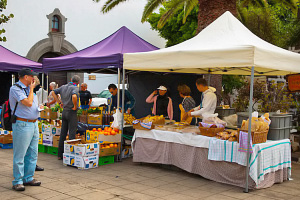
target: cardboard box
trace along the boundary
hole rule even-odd
[[[61,133],[61,128],[54,126],[52,126],[51,129],[52,136],[53,135],[59,136]]]
[[[13,138],[11,134],[7,135],[0,135],[0,143],[3,144],[9,144],[13,143]]]
[[[81,156],[87,156],[98,155],[99,153],[99,143],[90,143],[86,144],[79,144],[74,147],[75,149],[75,154]]]
[[[70,140],[64,141],[64,153],[73,154],[75,154],[75,145],[70,143],[81,141],[80,139],[73,139],[75,140]]]
[[[8,135],[12,133],[11,131],[3,130],[1,130],[0,133],[0,135]]]
[[[56,120],[57,118],[57,112],[52,112],[51,109],[46,109],[48,110],[44,110],[40,112],[40,117],[44,119],[49,119]]]
[[[53,147],[58,147],[59,145],[60,136],[53,136]]]
[[[75,155],[73,154],[64,153],[63,156],[63,164],[66,165],[75,166]]]
[[[119,155],[120,153],[120,149],[121,143],[118,143],[118,147],[114,148],[116,147],[110,148],[100,148],[100,152],[99,157],[110,156],[115,155]]]
[[[102,125],[102,114],[90,114],[92,115],[88,115],[88,124],[101,125]]]
[[[77,156],[76,154],[75,159],[75,166],[79,167],[77,168],[80,169],[84,169],[97,168],[98,166],[99,159],[99,155],[87,156],[81,157],[83,156]]]
[[[43,144],[43,136],[41,132],[39,135],[39,143],[37,144]]]
[[[53,137],[51,134],[50,136],[46,135],[43,134],[43,145],[48,146],[52,146],[53,144]]]
[[[42,134],[49,136],[52,134],[52,126],[54,126],[50,124],[48,125],[47,125],[43,123],[42,126]]]
[[[78,116],[78,121],[83,123],[87,124],[88,120],[88,116],[86,115],[82,115]]]
[[[119,134],[113,135],[109,135],[99,134],[98,137],[98,141],[100,144],[109,143],[120,143],[121,141],[121,136],[123,135]]]

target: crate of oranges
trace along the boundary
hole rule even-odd
[[[101,144],[100,146],[100,150],[99,157],[110,156],[115,155],[119,155],[120,153],[120,149],[121,143],[104,143],[106,144]]]

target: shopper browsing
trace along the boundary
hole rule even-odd
[[[80,77],[78,75],[74,75],[71,80],[71,82],[58,88],[51,92],[56,101],[57,102],[63,107],[62,118],[62,124],[58,150],[58,159],[61,160],[63,156],[64,150],[64,142],[66,139],[66,137],[69,130],[69,138],[70,140],[75,139],[75,137],[77,129],[77,122],[78,124],[77,117],[78,102],[79,96],[79,90],[77,86],[78,85],[80,81]],[[58,99],[58,94],[62,95],[61,96],[61,100]]]
[[[161,86],[158,88],[152,93],[150,95],[146,100],[147,103],[154,103],[153,105],[152,114],[155,115],[162,115],[165,117],[170,119],[171,121],[173,118],[173,109],[172,100],[167,94],[167,89],[165,86]]]
[[[39,132],[37,119],[39,115],[38,104],[38,100],[36,94],[33,92],[36,85],[33,77],[38,75],[32,70],[28,68],[25,68],[19,71],[19,80],[16,84],[19,86],[14,85],[10,88],[9,99],[10,107],[12,111],[12,118],[16,119],[12,122],[13,138],[13,173],[14,179],[12,182],[13,186],[13,190],[20,191],[24,191],[26,186],[40,186],[41,182],[36,180],[33,178],[36,167],[37,160],[38,154],[38,146]],[[15,106],[16,107],[15,114],[14,112]]]

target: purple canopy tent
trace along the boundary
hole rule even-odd
[[[34,71],[41,72],[42,70],[42,64],[32,61],[17,54],[7,49],[0,45],[0,69],[1,71],[16,72],[25,67],[27,67],[33,69]]]
[[[151,51],[159,49],[138,36],[126,27],[124,26],[117,31],[108,37],[101,41],[89,47],[77,52],[64,56],[53,58],[47,58],[43,59],[43,67],[45,72],[58,71],[68,70],[67,71],[79,70],[91,72],[99,72],[105,70],[118,69],[118,106],[119,108],[120,96],[120,68],[123,68],[123,54],[126,53],[144,52]],[[123,126],[121,125],[122,135],[123,133]],[[124,99],[124,91],[122,94],[123,101]],[[124,110],[124,101],[123,103],[122,110]],[[123,74],[123,79],[125,79],[125,74]],[[122,147],[122,141],[121,143],[121,149]],[[121,156],[119,159],[121,160]]]
[[[105,68],[122,68],[123,64],[123,53],[143,52],[157,50],[158,48],[147,42],[138,36],[126,27],[124,26],[117,31],[105,39],[89,47],[77,52],[64,56],[53,58],[47,58],[43,59],[43,67],[45,72],[55,71],[72,70],[85,70],[94,71]]]

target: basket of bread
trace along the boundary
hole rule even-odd
[[[269,114],[267,113],[265,114],[259,118],[257,117],[252,117],[251,124],[251,132],[252,142],[253,144],[264,143],[267,141],[267,137],[269,130],[269,126],[271,122],[271,121],[269,118]],[[243,120],[242,125],[240,130],[238,131],[237,140],[239,143],[239,135],[240,131],[247,132],[248,132],[249,120],[249,119],[247,120]]]
[[[200,122],[199,125],[200,134],[205,136],[214,137],[218,134],[217,133],[224,131],[225,128],[224,125],[220,124],[209,124],[202,122]]]
[[[215,137],[218,139],[232,141],[237,141],[238,133],[238,131],[236,130],[231,130],[230,129],[217,133],[217,135]]]

